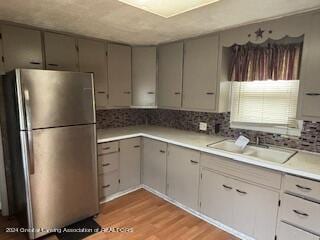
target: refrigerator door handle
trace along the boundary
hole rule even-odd
[[[34,165],[33,146],[32,125],[31,116],[30,101],[29,90],[25,89],[24,92],[25,108],[26,114],[27,132],[28,151],[28,157],[29,173],[30,175],[34,174]]]

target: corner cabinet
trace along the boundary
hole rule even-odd
[[[90,72],[94,74],[95,91],[96,109],[103,109],[107,108],[108,104],[108,100],[107,77],[107,65],[106,50],[106,46],[105,42],[96,41],[87,39],[78,39],[79,59],[79,67],[81,72]]]
[[[185,41],[184,59],[183,78],[183,96],[182,107],[186,109],[195,110],[207,110],[216,111],[216,90],[217,78],[218,56],[219,38],[217,34],[212,36],[204,37]]]
[[[76,44],[76,39],[72,37],[65,35],[53,33],[45,32],[44,35],[45,52],[46,60],[46,69],[52,70],[73,71],[78,71],[78,56]]]
[[[42,49],[41,36],[40,31],[28,29],[6,25],[1,25],[3,46],[4,62],[5,68],[5,72],[10,71],[16,68],[22,68],[43,69]]]
[[[162,108],[167,108],[180,109],[182,102],[182,87],[183,65],[183,42],[178,42],[159,46],[158,49],[158,102],[158,106]]]
[[[298,112],[298,118],[303,120],[320,121],[320,109],[319,105],[320,97],[320,83],[319,79],[320,59],[320,50],[319,46],[320,36],[320,13],[312,15],[310,23],[308,26],[308,30],[304,38],[304,45],[302,61],[300,79],[299,107]]]
[[[131,47],[129,46],[117,44],[108,44],[107,52],[108,56],[108,75],[109,97],[109,105],[112,107],[127,107],[131,106]]]
[[[181,203],[186,206],[196,210],[198,209],[198,198],[199,176],[200,154],[201,152],[169,144],[168,146],[167,163],[167,195],[171,198]]]
[[[163,194],[166,194],[166,167],[167,143],[147,138],[143,138],[143,143],[142,176],[142,183],[151,188]]]
[[[157,64],[156,47],[133,47],[132,50],[132,107],[143,107],[148,108],[156,106],[156,88]]]

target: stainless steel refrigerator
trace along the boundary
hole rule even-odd
[[[2,80],[2,105],[1,110],[2,116],[1,126],[4,131],[6,175],[8,181],[9,199],[11,213],[21,216],[27,227],[36,231],[28,234],[31,239],[37,238],[47,233],[44,229],[60,228],[97,214],[99,210],[97,174],[97,161],[94,90],[92,74],[86,73],[54,71],[44,70],[16,69],[5,76]],[[42,228],[41,232],[36,232]]]

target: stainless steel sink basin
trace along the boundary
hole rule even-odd
[[[236,144],[235,146],[235,141],[231,140],[227,140],[217,143],[209,144],[208,147],[221,150],[246,156],[253,159],[259,160],[268,161],[280,164],[283,164],[291,158],[296,152],[297,151],[292,150],[279,148],[270,146],[267,148],[260,146],[255,146],[249,145],[243,150],[241,150]]]

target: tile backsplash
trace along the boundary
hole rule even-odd
[[[206,122],[208,126],[206,134],[215,134],[227,137],[236,138],[242,133],[249,137],[253,142],[258,135],[260,138],[262,143],[271,144],[279,146],[285,146],[309,151],[320,152],[320,122],[313,123],[315,122],[304,121],[301,136],[298,138],[290,138],[284,137],[279,134],[274,134],[248,130],[236,129],[231,129],[229,123],[230,117],[230,113],[211,113],[205,112],[185,111],[158,109],[114,109],[110,110],[101,110],[97,111],[97,127],[99,128],[120,127],[145,124],[161,126],[199,132],[199,122]],[[216,133],[217,127],[219,131]]]

